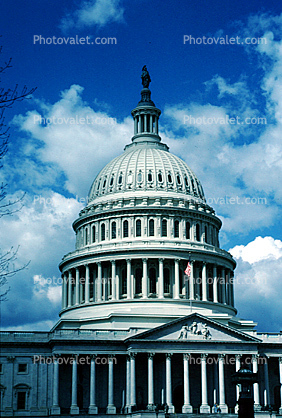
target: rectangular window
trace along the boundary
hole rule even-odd
[[[17,393],[17,410],[25,410],[26,408],[26,392],[24,391],[20,391],[18,392]]]
[[[3,365],[4,364],[0,363],[0,374],[3,374]]]
[[[18,366],[18,373],[26,374],[27,372],[27,364],[25,363],[19,363]]]

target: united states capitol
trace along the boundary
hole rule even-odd
[[[62,276],[62,306],[57,323],[49,332],[1,332],[2,345],[0,365],[0,410],[2,416],[105,416],[122,414],[131,417],[161,417],[175,413],[180,416],[208,415],[215,413],[217,404],[223,416],[236,417],[240,387],[232,382],[232,376],[243,366],[258,374],[258,382],[253,384],[254,407],[257,416],[265,417],[270,415],[265,410],[271,405],[275,413],[282,413],[282,333],[257,332],[254,320],[238,318],[234,300],[234,272],[236,263],[231,254],[220,248],[219,235],[222,223],[206,200],[200,181],[184,161],[171,153],[159,135],[159,119],[161,112],[151,99],[149,72],[143,66],[141,99],[131,113],[134,121],[134,133],[123,153],[112,160],[100,171],[92,183],[86,205],[73,224],[76,240],[76,248],[64,256],[59,266]]]

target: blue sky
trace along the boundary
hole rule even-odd
[[[11,279],[8,300],[2,304],[3,327],[9,329],[48,329],[56,322],[60,305],[60,296],[58,264],[65,253],[74,249],[74,235],[70,224],[76,218],[96,174],[109,160],[120,154],[133,135],[133,124],[130,113],[140,99],[142,65],[147,64],[152,80],[151,86],[153,100],[162,111],[160,123],[161,136],[172,152],[184,159],[200,179],[207,199],[223,222],[220,245],[233,254],[237,262],[235,295],[239,316],[259,322],[258,330],[278,332],[282,329],[281,313],[282,273],[281,208],[282,151],[281,136],[282,110],[282,28],[282,10],[277,1],[206,1],[111,0],[67,1],[43,0],[39,2],[11,0],[2,5],[0,20],[3,48],[1,62],[13,58],[13,66],[1,76],[2,87],[24,86],[37,87],[32,99],[16,104],[6,112],[6,122],[10,127],[11,139],[0,180],[8,183],[10,199],[25,193],[24,208],[10,217],[1,218],[0,248],[2,252],[19,245],[17,266],[30,261],[29,267]],[[71,124],[72,119],[88,116],[95,124]],[[90,44],[70,45],[72,37],[89,38]],[[239,44],[226,44],[231,38],[239,39]],[[97,44],[101,39],[116,38],[104,44]],[[48,42],[50,38],[60,41],[60,45]],[[184,43],[184,36],[196,39]]]

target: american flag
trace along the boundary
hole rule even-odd
[[[190,260],[189,260],[186,268],[184,272],[186,276],[187,275],[189,277],[190,277],[191,271],[191,267]]]

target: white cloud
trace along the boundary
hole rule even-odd
[[[94,26],[103,27],[107,24],[111,22],[122,22],[123,20],[124,9],[121,6],[121,0],[89,0],[87,1],[83,1],[78,9],[72,13],[66,15],[61,21],[60,27],[63,31],[67,31],[70,29],[76,28],[80,29]]]
[[[282,285],[281,274],[282,276],[282,241],[273,239],[272,237],[258,237],[247,245],[236,246],[229,250],[235,258],[237,262],[235,281],[235,304],[239,311],[239,316],[245,319],[252,319],[258,322],[258,329],[261,331],[276,332],[282,329],[282,307],[281,303]]]

